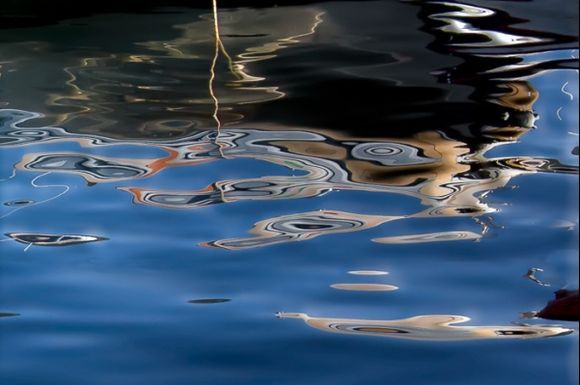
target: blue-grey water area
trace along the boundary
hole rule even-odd
[[[468,3],[439,1],[302,2],[291,6],[228,7],[210,4],[71,15],[12,19],[0,29],[0,223],[0,383],[8,385],[49,385],[394,384],[564,385],[578,383],[578,322],[535,317],[559,289],[578,289],[578,5],[573,1],[520,2],[472,0]]]

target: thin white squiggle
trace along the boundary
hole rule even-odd
[[[12,173],[11,174],[8,178],[0,179],[0,183],[1,182],[7,181],[15,177],[16,174],[16,170],[14,169],[12,169]]]
[[[49,202],[53,200],[58,198],[68,192],[71,188],[67,185],[39,185],[35,183],[38,179],[42,177],[50,174],[52,172],[47,172],[37,176],[30,182],[33,187],[38,188],[43,188],[60,187],[65,189],[58,194],[45,200],[36,202],[29,205],[16,208],[4,215],[0,217],[2,219],[7,217],[17,211],[34,206]]]
[[[564,107],[559,107],[556,111],[556,113],[558,120],[562,121],[562,119],[560,113],[563,108]]]
[[[574,100],[574,98],[573,94],[565,90],[565,88],[568,84],[570,82],[565,82],[561,88],[562,93],[563,93],[569,96],[572,101]]]

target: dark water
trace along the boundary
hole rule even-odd
[[[218,30],[210,3],[191,8],[148,8],[146,12],[74,14],[73,10],[17,14],[5,7],[0,35],[0,121],[2,253],[0,260],[0,383],[10,385],[365,384],[577,384],[578,322],[530,318],[529,312],[541,310],[559,288],[578,288],[578,7],[572,1],[545,2],[321,2],[284,7],[218,8]]]

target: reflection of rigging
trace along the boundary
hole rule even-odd
[[[67,193],[71,188],[67,185],[39,185],[36,183],[38,179],[50,174],[50,172],[46,172],[39,175],[32,179],[30,183],[34,188],[50,188],[59,187],[63,188],[63,191],[51,197],[44,200],[35,202],[31,201],[21,200],[17,202],[23,202],[20,204],[16,204],[16,207],[4,215],[0,216],[0,219],[3,219],[22,209],[43,204],[54,200]]]
[[[218,137],[219,135],[219,131],[221,127],[221,123],[218,116],[219,110],[219,101],[214,91],[213,84],[215,77],[215,70],[219,54],[220,46],[223,47],[220,37],[218,17],[216,0],[212,0],[213,19],[214,41],[214,55],[212,60],[210,69],[209,88],[209,92],[212,99],[214,103],[214,110],[212,116],[215,121]]]

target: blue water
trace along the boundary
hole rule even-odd
[[[522,313],[541,310],[559,288],[578,289],[578,9],[562,0],[548,9],[542,3],[494,2],[457,3],[376,1],[372,2],[314,2],[301,6],[246,8],[170,8],[161,13],[114,13],[62,19],[0,30],[0,170],[2,238],[0,245],[0,383],[9,385],[356,384],[578,384],[578,322],[524,317]],[[371,291],[367,283],[392,285],[388,291]],[[335,284],[361,284],[358,291],[333,288]],[[540,268],[537,282],[525,277],[529,268]],[[380,275],[351,274],[361,269],[389,273]]]

